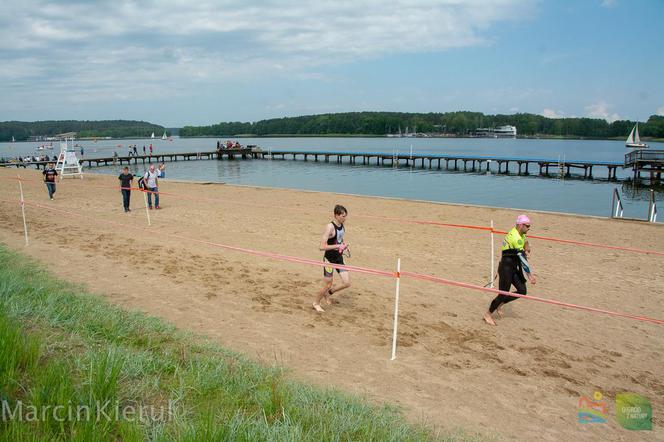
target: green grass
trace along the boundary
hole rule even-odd
[[[429,440],[476,439],[463,432],[445,433],[406,423],[398,409],[388,406],[375,406],[338,391],[320,389],[290,381],[282,367],[261,365],[155,318],[117,308],[71,284],[55,279],[38,265],[0,245],[0,397],[3,413],[0,422],[0,440],[128,440],[240,440],[339,441],[362,440]]]

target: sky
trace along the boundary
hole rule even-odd
[[[360,111],[445,112],[464,110],[495,114],[534,113],[554,118],[575,117],[645,120],[652,114],[664,115],[664,0],[396,0],[275,1],[230,0],[88,1],[0,0],[0,121],[133,119],[174,127],[325,113]]]

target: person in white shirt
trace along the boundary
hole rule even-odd
[[[158,187],[158,179],[161,174],[159,170],[155,170],[155,165],[150,165],[149,169],[144,175],[144,180],[145,180],[148,193],[147,197],[149,209],[153,209],[152,202],[152,196],[154,193],[155,199],[155,209],[160,209]]]

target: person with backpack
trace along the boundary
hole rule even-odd
[[[144,174],[143,178],[144,188],[148,192],[147,197],[149,210],[153,208],[152,203],[152,196],[154,193],[155,201],[155,209],[160,209],[159,201],[158,184],[158,179],[161,174],[159,170],[156,170],[154,165],[150,165],[149,170]]]

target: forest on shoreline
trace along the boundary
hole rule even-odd
[[[162,126],[143,121],[125,120],[107,120],[97,121],[57,120],[55,121],[44,121],[28,122],[14,121],[0,122],[0,142],[12,141],[12,137],[16,141],[26,141],[33,137],[54,137],[62,133],[76,132],[76,138],[91,138],[95,137],[102,138],[108,137],[113,138],[148,138],[153,133],[160,138],[166,129]]]
[[[625,138],[637,122],[626,120],[620,120],[610,123],[603,119],[583,118],[568,118],[554,119],[532,114],[491,115],[475,112],[422,113],[376,112],[353,112],[267,119],[255,122],[224,122],[207,126],[186,126],[180,129],[179,135],[183,137],[252,135],[253,136],[327,136],[331,135],[352,136],[384,136],[406,131],[437,136],[470,136],[479,128],[491,128],[506,125],[516,126],[518,136],[568,138]],[[638,127],[643,138],[664,138],[664,116],[653,115]]]
[[[199,126],[185,126],[179,129],[168,129],[163,126],[143,121],[125,120],[81,121],[72,120],[24,122],[14,121],[0,122],[0,142],[14,141],[26,141],[34,137],[53,137],[63,133],[76,132],[76,138],[148,138],[154,133],[158,138],[166,131],[167,136],[178,135],[183,137],[294,136],[385,136],[408,132],[432,136],[444,136],[457,137],[472,136],[478,128],[493,128],[505,125],[516,125],[518,137],[605,139],[625,139],[637,122],[628,120],[618,120],[610,123],[603,119],[587,118],[566,118],[554,119],[532,114],[488,115],[476,112],[419,113],[378,112],[351,112],[268,119],[255,122],[222,122],[213,125]],[[642,139],[664,139],[664,116],[653,115],[645,122],[640,122],[639,129]]]

